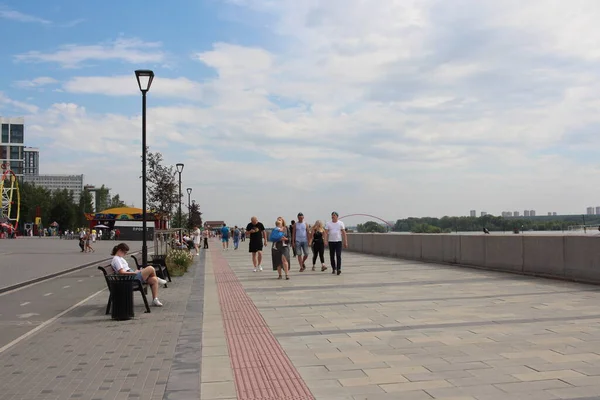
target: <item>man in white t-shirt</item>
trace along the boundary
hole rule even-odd
[[[338,220],[339,214],[334,211],[331,215],[332,221],[328,222],[325,227],[325,243],[329,246],[330,260],[332,268],[332,274],[341,275],[341,261],[342,245],[345,249],[348,247],[347,240],[347,236],[344,223]]]

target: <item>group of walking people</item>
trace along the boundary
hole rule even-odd
[[[346,230],[343,222],[339,220],[338,212],[332,212],[330,221],[325,224],[319,220],[312,226],[305,222],[303,213],[299,212],[297,216],[299,220],[288,227],[283,217],[278,217],[275,223],[275,227],[268,238],[264,226],[256,217],[252,217],[250,222],[246,228],[246,232],[250,239],[249,250],[252,254],[253,272],[262,271],[262,251],[271,241],[271,251],[273,270],[278,272],[278,279],[289,279],[291,264],[290,247],[292,250],[293,256],[297,258],[299,265],[299,272],[304,272],[307,268],[306,263],[309,257],[309,247],[312,251],[312,271],[316,271],[317,257],[321,264],[321,273],[328,269],[325,263],[324,251],[325,247],[329,247],[330,262],[333,274],[340,275],[342,264],[342,249],[348,246]]]

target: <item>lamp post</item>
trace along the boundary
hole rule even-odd
[[[146,95],[150,88],[154,77],[154,72],[151,70],[136,70],[135,73],[139,88],[142,93],[142,208],[143,228],[142,233],[143,237],[142,242],[142,266],[146,266],[148,258],[147,243],[147,210],[146,212],[147,207],[146,168],[146,156],[147,152],[146,137]]]
[[[179,233],[179,237],[181,242],[183,243],[183,240],[181,227],[182,223],[181,206],[182,201],[181,200],[182,196],[181,187],[181,175],[184,168],[184,164],[182,163],[177,163],[176,166],[177,173],[179,174],[179,194],[178,211]]]
[[[192,190],[192,188],[187,188],[186,190],[188,194],[188,229],[190,229],[192,228],[191,223],[191,206],[190,202]]]

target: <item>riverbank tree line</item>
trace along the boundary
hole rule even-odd
[[[490,231],[503,231],[510,232],[515,230],[522,231],[567,231],[570,226],[580,225],[595,226],[600,225],[600,215],[561,215],[555,216],[517,217],[508,218],[490,215],[479,217],[455,217],[445,216],[441,218],[427,217],[419,218],[411,217],[404,219],[398,219],[394,225],[392,231],[399,232],[426,233],[443,233],[477,231],[483,231],[484,228]],[[357,225],[357,232],[386,232],[386,226],[371,220],[365,223]]]
[[[66,189],[53,191],[31,183],[21,182],[19,186],[21,200],[19,230],[24,233],[24,223],[34,223],[37,216],[42,218],[42,227],[47,228],[54,222],[58,223],[60,230],[73,230],[90,226],[85,217],[86,213],[100,212],[107,209],[121,207],[134,207],[121,200],[119,193],[110,197],[110,190],[103,185],[97,190],[95,206],[92,192],[83,190],[79,198],[75,198],[73,192]],[[178,182],[175,177],[175,166],[163,166],[163,158],[160,152],[148,153],[147,189],[148,209],[156,211],[171,221],[171,227],[202,226],[202,221],[199,203],[193,203],[187,211],[187,204],[182,204],[182,217],[180,222],[177,217],[179,194]]]

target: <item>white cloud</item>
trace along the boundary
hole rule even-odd
[[[462,214],[473,208],[497,213],[506,209],[533,209],[576,213],[600,194],[590,182],[598,173],[597,158],[592,152],[598,145],[600,74],[593,62],[600,53],[596,20],[600,12],[594,1],[565,2],[532,0],[526,4],[511,0],[497,4],[472,0],[438,2],[431,0],[384,0],[376,7],[364,0],[301,1],[236,0],[243,14],[248,6],[259,12],[273,30],[274,42],[250,47],[220,42],[205,51],[194,53],[192,58],[215,71],[216,77],[207,80],[189,74],[166,78],[157,73],[150,95],[175,101],[155,107],[150,100],[148,138],[151,149],[163,152],[168,163],[185,162],[184,183],[192,188],[208,217],[239,223],[253,213],[270,223],[277,215],[302,210],[312,219],[325,217],[333,208],[343,213],[366,212],[390,219],[412,215]],[[89,159],[99,166],[95,184],[108,183],[130,202],[139,198],[139,116],[96,113],[73,104],[60,104],[36,114],[27,134],[52,143],[53,158],[75,158],[69,163],[87,171]],[[62,89],[69,94],[140,95],[133,74],[126,76],[78,76],[64,82]],[[111,44],[90,52],[81,46],[64,47],[58,52],[26,57],[28,61],[54,61],[66,66],[78,66],[89,60],[117,59],[130,62],[139,55],[114,50],[119,46]],[[132,44],[144,57],[163,52],[159,45]]]
[[[75,77],[66,82],[63,86],[64,91],[72,93],[99,94],[114,96],[131,96],[140,94],[139,88],[134,73],[130,75],[126,75],[110,77]],[[169,78],[160,78],[153,81],[150,92],[152,96],[171,98],[181,98],[201,100],[203,97],[203,88],[201,84],[184,77],[171,79]]]
[[[46,25],[51,24],[51,21],[38,17],[7,8],[0,5],[0,18],[5,19],[12,20],[20,22],[29,23],[38,23]]]
[[[14,86],[21,88],[38,88],[43,86],[50,85],[58,83],[58,80],[50,77],[40,77],[30,80],[21,80],[14,82]]]
[[[75,68],[88,61],[100,61],[117,60],[129,63],[146,63],[159,62],[163,61],[165,56],[161,49],[161,43],[155,42],[147,42],[137,39],[121,39],[110,42],[93,45],[79,45],[71,44],[62,46],[54,52],[45,53],[38,51],[31,51],[14,56],[17,62],[31,62],[35,63],[46,62],[57,63],[66,68]]]
[[[0,111],[3,108],[8,107],[9,109],[23,111],[30,113],[34,113],[38,111],[38,107],[34,105],[12,99],[7,96],[2,92],[0,92]]]

